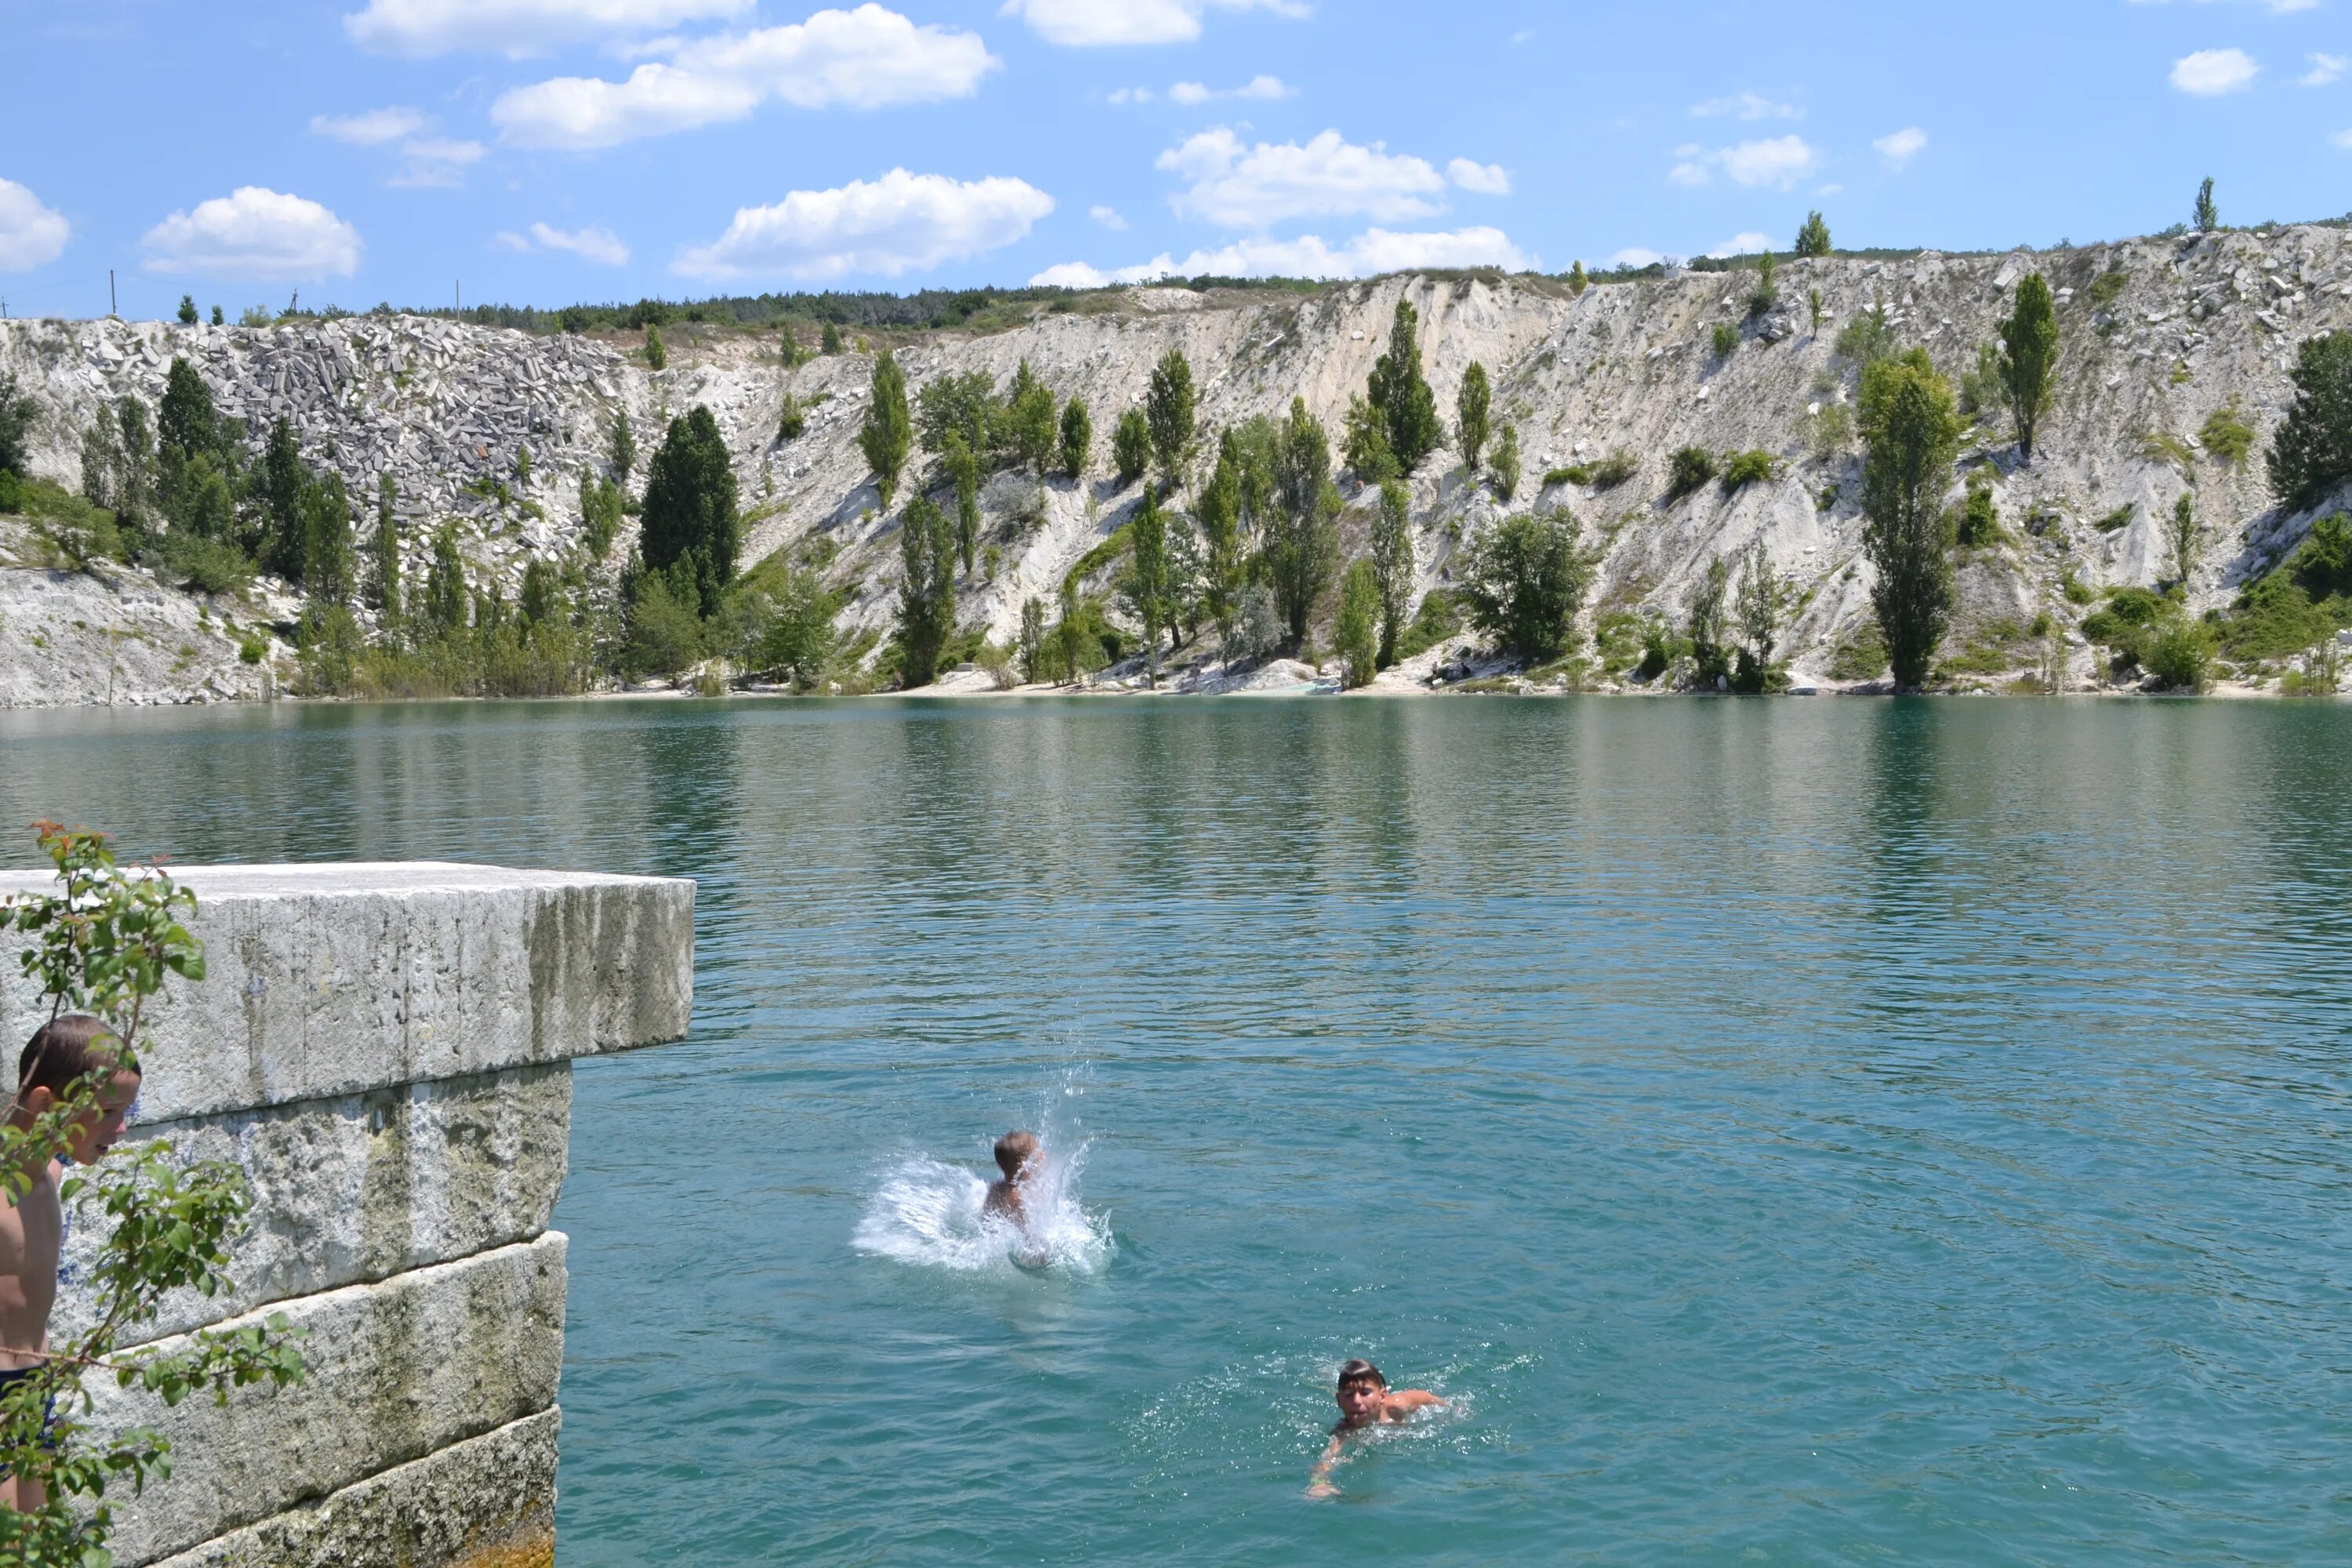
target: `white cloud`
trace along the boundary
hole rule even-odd
[[[2352,130],[2347,130],[2334,134],[2330,139],[2332,143],[2340,149],[2352,150]]]
[[[1911,159],[1927,147],[1929,139],[1925,132],[1915,126],[1903,129],[1874,141],[1871,145],[1898,172],[1904,169]]]
[[[1139,104],[1151,102],[1156,95],[1151,89],[1139,87],[1117,89],[1108,94],[1108,101],[1114,106],[1123,106],[1132,103]]]
[[[1704,101],[1692,107],[1689,113],[1695,118],[1730,118],[1744,121],[1755,121],[1771,119],[1796,121],[1803,118],[1803,110],[1796,106],[1769,100],[1752,91],[1742,91],[1730,96]]]
[[[70,235],[70,225],[63,216],[45,205],[27,186],[0,177],[0,270],[16,271],[27,270],[49,262],[61,254]]]
[[[632,252],[610,229],[590,225],[575,231],[559,230],[541,221],[530,225],[529,237],[512,231],[500,231],[493,241],[499,248],[526,254],[538,250],[563,251],[600,265],[618,267],[626,263]]]
[[[686,22],[732,17],[751,9],[755,0],[368,0],[363,9],[343,16],[346,31],[358,45],[376,52],[417,58],[473,49],[522,58],[584,41],[646,34]]]
[[[1705,253],[1712,258],[1759,254],[1771,249],[1771,240],[1768,236],[1759,232],[1742,232]]]
[[[1502,231],[1490,227],[1472,227],[1448,232],[1395,232],[1374,227],[1336,247],[1314,235],[1293,239],[1247,238],[1213,250],[1197,249],[1180,261],[1164,253],[1151,262],[1106,271],[1086,263],[1064,263],[1033,276],[1032,286],[1083,289],[1195,276],[1358,278],[1403,271],[1493,266],[1514,271],[1531,269],[1535,260],[1512,244]]]
[[[670,60],[640,65],[622,82],[575,77],[556,79],[506,91],[492,105],[490,114],[505,141],[515,145],[586,150],[746,117],[769,97],[803,109],[866,109],[971,96],[984,75],[1000,65],[977,35],[913,22],[870,1],[853,11],[824,10],[800,24],[662,45]]]
[[[1643,247],[1634,247],[1620,249],[1609,258],[1611,266],[1637,268],[1647,267],[1669,259],[1662,253]]]
[[[1093,221],[1112,231],[1122,232],[1129,228],[1129,222],[1116,208],[1103,205],[1096,205],[1089,208],[1089,216]]]
[[[455,186],[461,182],[461,170],[483,158],[486,149],[478,142],[444,138],[415,138],[404,143],[401,151],[407,163],[386,183],[403,188]]]
[[[357,268],[362,244],[355,228],[324,206],[306,199],[253,185],[165,217],[143,237],[149,271],[186,272],[257,279],[294,279],[350,274]]]
[[[1449,163],[1447,172],[1453,184],[1474,193],[1496,195],[1509,195],[1512,188],[1509,174],[1499,164],[1486,165],[1463,158],[1455,158]]]
[[[1711,151],[1690,144],[1675,149],[1676,162],[1668,175],[1676,184],[1694,187],[1706,185],[1717,170],[1741,186],[1789,189],[1817,168],[1819,153],[1794,133],[1778,138],[1754,140]]]
[[[1199,82],[1182,81],[1171,85],[1168,95],[1171,100],[1181,105],[1197,105],[1213,99],[1227,98],[1274,100],[1292,96],[1296,91],[1275,76],[1261,74],[1241,87],[1229,89],[1213,89]]]
[[[1310,7],[1301,0],[1006,0],[999,14],[1025,20],[1033,31],[1051,43],[1073,47],[1171,44],[1191,42],[1201,36],[1203,12],[1212,7],[1233,10],[1263,9],[1297,20],[1310,15]]]
[[[346,116],[314,116],[308,124],[310,134],[326,136],[352,145],[373,146],[411,136],[427,126],[427,117],[414,108],[393,106]]]
[[[2182,92],[2197,96],[2219,96],[2246,88],[2253,81],[2259,68],[2255,61],[2240,48],[2197,51],[2177,60],[2169,78],[2172,86]]]
[[[2315,88],[2329,85],[2342,77],[2348,62],[2346,57],[2317,53],[2307,56],[2314,68],[2298,79],[2299,85],[2308,88]]]
[[[914,175],[900,167],[870,183],[858,181],[834,190],[790,192],[781,204],[739,209],[727,231],[714,244],[684,251],[674,266],[683,275],[709,279],[772,275],[819,282],[854,274],[899,275],[986,253],[1020,240],[1055,205],[1053,198],[1019,179],[1000,176],[962,183],[937,174]]]
[[[1172,200],[1177,211],[1232,228],[1261,228],[1289,218],[1330,216],[1360,216],[1385,222],[1443,211],[1444,178],[1421,158],[1386,154],[1383,142],[1364,146],[1346,143],[1336,131],[1326,130],[1303,146],[1294,143],[1244,145],[1231,129],[1222,127],[1198,134],[1160,155],[1156,166],[1190,182]]]

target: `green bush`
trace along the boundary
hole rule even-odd
[[[165,535],[161,548],[165,575],[187,590],[209,594],[234,594],[242,592],[250,583],[255,573],[254,563],[234,542],[176,532]]]
[[[1685,447],[1674,452],[1669,460],[1669,475],[1668,501],[1676,500],[1696,490],[1717,477],[1718,469],[1716,457],[1706,449],[1694,447]]]
[[[258,632],[249,631],[239,640],[238,654],[240,661],[248,666],[258,665],[267,655],[268,645],[268,638]]]
[[[2256,444],[2256,432],[2243,418],[2236,404],[2214,410],[2208,417],[2198,434],[2204,449],[2215,458],[2233,466],[2242,463]]]
[[[2206,689],[2216,647],[2213,629],[2200,620],[2179,616],[2169,618],[2147,647],[2140,659],[2147,669],[2168,689],[2193,691]]]
[[[1562,510],[1508,518],[1480,533],[1466,552],[1461,591],[1476,628],[1496,638],[1512,656],[1532,665],[1556,658],[1566,651],[1596,563],[1580,547],[1580,529],[1573,517]]]
[[[1711,347],[1716,359],[1727,360],[1737,351],[1739,341],[1739,331],[1736,324],[1726,322],[1716,325],[1711,335]]]
[[[1727,456],[1721,481],[1727,491],[1735,492],[1751,483],[1770,482],[1780,477],[1780,462],[1772,453],[1761,450],[1751,450]]]
[[[1960,511],[1957,542],[1965,547],[1976,548],[1992,544],[2002,538],[1990,473],[1981,468],[1972,472],[1968,485],[1966,500]]]
[[[2128,526],[2136,514],[2136,503],[2126,502],[2122,506],[2095,521],[2093,525],[2099,532],[2107,533],[2118,531]]]
[[[1590,485],[1597,490],[1609,490],[1625,483],[1638,475],[1640,460],[1630,451],[1617,447],[1591,467]]]
[[[1864,369],[1893,356],[1895,351],[1895,336],[1884,304],[1879,302],[1867,310],[1856,313],[1841,330],[1834,345],[1834,353]]]
[[[1414,616],[1401,633],[1397,652],[1399,659],[1410,658],[1460,633],[1465,625],[1463,606],[1457,595],[1449,589],[1432,589],[1423,599]]]
[[[1542,479],[1545,487],[1565,484],[1582,486],[1591,483],[1591,470],[1587,465],[1580,464],[1549,469]]]
[[[1888,654],[1882,634],[1874,621],[1865,621],[1833,647],[1828,672],[1832,679],[1847,682],[1873,680],[1886,673],[1889,667]]]

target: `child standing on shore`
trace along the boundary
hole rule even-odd
[[[1342,1417],[1334,1427],[1328,1446],[1313,1470],[1307,1494],[1311,1498],[1335,1497],[1339,1489],[1329,1478],[1349,1437],[1371,1426],[1399,1424],[1422,1408],[1445,1408],[1445,1400],[1425,1390],[1390,1391],[1384,1375],[1368,1360],[1351,1359],[1340,1370],[1335,1396]]]
[[[75,1163],[94,1162],[119,1140],[141,1079],[137,1063],[97,1018],[68,1015],[37,1030],[20,1055],[17,1087],[4,1118],[8,1128],[25,1131],[79,1088],[96,1084],[96,1105],[68,1124],[66,1158]],[[47,1331],[56,1292],[65,1226],[59,1194],[63,1163],[50,1158],[37,1171],[22,1172],[30,1186],[14,1205],[0,1202],[0,1393],[38,1376],[47,1363]],[[0,1505],[22,1511],[37,1510],[48,1500],[39,1476],[0,1478]]]

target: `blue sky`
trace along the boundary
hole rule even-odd
[[[184,289],[207,305],[446,302],[559,303],[772,289],[1084,282],[1165,269],[1348,276],[1419,265],[1540,266],[1787,245],[1809,206],[1825,210],[1839,244],[1976,247],[2140,234],[2186,217],[2199,177],[2214,175],[2225,221],[2335,216],[2352,208],[2352,0],[1992,0],[1971,7],[1846,4],[1587,5],[1520,0],[893,0],[829,10],[787,0],[343,0],[333,3],[0,0],[13,101],[0,162],[0,289],[11,314],[103,314],[111,267],[126,316],[166,315]]]

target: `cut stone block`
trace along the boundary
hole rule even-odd
[[[160,1137],[184,1161],[226,1161],[245,1172],[255,1205],[247,1229],[232,1243],[234,1292],[210,1298],[187,1290],[167,1299],[162,1317],[142,1333],[150,1339],[180,1333],[275,1302],[369,1281],[536,1237],[548,1226],[566,1170],[570,1064],[554,1063],[356,1095],[140,1127],[125,1143]],[[73,1216],[52,1339],[68,1337],[87,1328],[95,1302],[74,1281],[88,1276],[110,1226],[86,1195]]]
[[[114,1551],[123,1563],[142,1563],[185,1550],[551,1407],[560,1384],[566,1237],[552,1231],[530,1242],[274,1307],[306,1332],[304,1384],[281,1391],[249,1388],[233,1394],[225,1405],[199,1396],[173,1407],[93,1379],[93,1425],[102,1429],[151,1425],[171,1440],[172,1474],[121,1512]]]
[[[159,1568],[552,1568],[560,1413],[550,1410],[448,1447],[162,1561]]]
[[[685,880],[419,863],[175,868],[200,902],[192,928],[206,943],[207,979],[172,986],[153,1007],[145,1036],[141,1120],[164,1121],[464,1076],[678,1039],[691,1014],[693,882]],[[14,960],[21,940],[0,941],[0,1040],[22,1042],[47,1014]],[[55,879],[32,872],[0,872],[0,894],[53,889]]]

